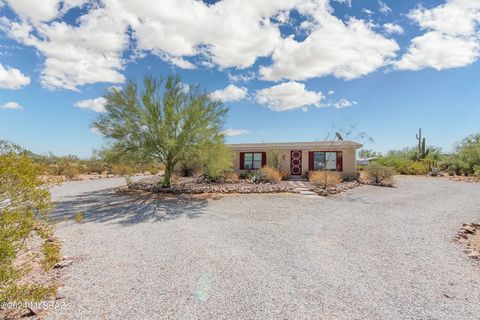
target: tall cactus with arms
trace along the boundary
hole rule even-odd
[[[426,139],[424,136],[422,139],[422,131],[420,127],[419,132],[416,136],[416,138],[418,141],[418,150],[415,155],[416,160],[420,160],[425,159],[429,152],[429,149],[426,148]]]

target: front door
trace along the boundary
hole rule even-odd
[[[297,175],[297,176],[302,174],[302,154],[301,150],[292,150],[291,153],[291,175]]]

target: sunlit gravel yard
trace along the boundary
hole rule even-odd
[[[480,220],[480,184],[421,178],[397,178],[397,188],[364,186],[330,197],[305,196],[292,194],[232,195],[219,197],[137,196],[116,193],[114,188],[122,184],[122,180],[89,181],[65,184],[52,190],[58,203],[53,217],[63,221],[57,225],[57,234],[63,242],[64,255],[76,259],[62,278],[68,308],[48,314],[53,319],[477,319],[480,315],[480,263],[470,259],[452,239],[463,223]],[[84,212],[84,221],[79,225],[72,217],[79,211]]]

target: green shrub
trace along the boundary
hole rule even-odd
[[[52,240],[48,239],[43,245],[43,251],[44,257],[42,265],[45,270],[48,270],[52,268],[59,262],[61,257],[61,253],[60,251],[61,247],[60,243],[56,240]]]
[[[112,174],[119,175],[131,175],[135,174],[137,170],[136,170],[134,166],[127,164],[114,164],[112,167],[112,171],[111,169]]]
[[[475,165],[474,167],[474,171],[473,175],[478,178],[480,178],[480,165]]]
[[[269,167],[277,170],[280,171],[282,170],[281,165],[281,153],[279,150],[275,149],[268,149],[266,153],[267,161],[267,166]]]
[[[218,143],[210,146],[208,156],[204,160],[201,165],[201,169],[202,173],[206,179],[213,181],[217,181],[222,179],[224,173],[231,170],[233,165],[233,154],[230,148],[222,143]]]
[[[153,165],[150,165],[142,167],[142,172],[147,172],[147,170],[150,174],[154,175],[158,174],[160,170],[159,169],[157,166]]]
[[[254,172],[250,171],[246,171],[240,174],[240,179],[248,180],[252,180],[255,174]]]
[[[375,184],[381,184],[385,185],[387,184],[391,184],[393,177],[395,173],[393,169],[389,167],[381,165],[375,162],[372,162],[365,167],[364,171],[366,174],[368,179],[369,179]]]
[[[456,157],[450,159],[442,164],[442,168],[444,172],[445,171],[450,175],[460,175],[464,173],[469,171],[468,169],[468,165],[463,161],[457,157],[455,156]]]
[[[86,173],[93,173],[100,174],[103,172],[108,170],[108,166],[104,161],[98,160],[87,160],[83,163],[86,167]]]
[[[47,213],[51,207],[50,192],[42,185],[42,181],[38,177],[41,172],[42,168],[33,162],[29,156],[12,153],[0,154],[0,277],[0,302],[11,301],[12,297],[19,301],[31,299],[33,294],[39,294],[44,291],[36,289],[42,287],[31,283],[25,283],[19,284],[19,280],[30,272],[25,263],[20,264],[16,262],[20,255],[27,257],[32,250],[28,240],[35,234],[41,237],[44,244],[51,235],[51,231],[48,227],[47,220]],[[55,258],[52,254],[49,258],[52,262]],[[48,254],[53,253],[49,249]]]
[[[57,290],[57,283],[52,284],[47,286],[40,284],[28,284],[18,285],[14,287],[11,287],[6,290],[6,296],[9,299],[1,300],[0,301],[30,302],[38,302],[46,300],[48,298],[54,297]],[[0,299],[2,298],[0,294]]]
[[[260,170],[256,170],[258,171],[255,171],[252,177],[252,179],[251,181],[255,183],[260,183],[265,181],[265,178],[262,171]]]
[[[460,142],[456,145],[455,150],[457,153],[456,158],[458,163],[462,163],[460,172],[466,175],[474,174],[476,169],[475,168],[480,165],[480,132],[479,134],[471,135],[467,137]]]
[[[64,175],[69,178],[73,178],[77,176],[81,173],[80,167],[76,165],[73,165],[67,164],[65,165],[61,165],[60,175]]]
[[[76,222],[80,224],[82,223],[84,219],[84,215],[82,211],[81,213],[80,211],[76,213],[74,218]]]
[[[406,175],[426,175],[428,172],[428,164],[421,161],[409,161],[407,162],[402,164],[396,168],[396,169],[399,174]]]

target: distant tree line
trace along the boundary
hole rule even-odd
[[[434,171],[444,172],[453,175],[480,176],[480,134],[473,134],[456,143],[452,153],[443,153],[440,148],[433,146],[426,146],[426,142],[425,138],[421,136],[421,130],[417,136],[418,144],[416,147],[411,147],[398,150],[392,150],[383,155],[374,151],[362,149],[358,153],[359,158],[376,158],[376,163],[393,168],[398,174],[411,174],[422,175]]]

